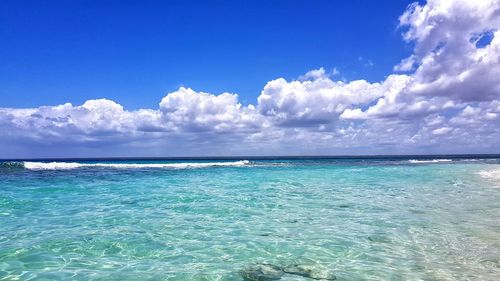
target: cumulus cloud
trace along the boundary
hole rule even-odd
[[[394,66],[394,71],[402,72],[406,72],[414,70],[416,62],[416,59],[414,55],[411,55],[411,56],[404,59],[397,65]]]
[[[366,107],[381,98],[385,96],[389,97],[398,93],[406,83],[407,77],[403,75],[392,75],[384,81],[380,83],[370,83],[364,80],[357,80],[349,82],[334,81],[327,77],[321,76],[305,81],[291,81],[289,82],[282,78],[270,81],[266,85],[258,98],[258,108],[260,113],[271,118],[276,124],[286,126],[315,126],[321,124],[328,124],[336,122],[338,118],[344,111],[349,110],[355,106],[359,106]]]
[[[30,147],[40,146],[42,151],[59,146],[91,148],[96,146],[100,152],[104,146],[117,155],[129,155],[128,150],[147,155],[309,154],[500,152],[500,0],[455,1],[431,0],[422,5],[415,2],[398,18],[403,40],[415,47],[412,54],[393,67],[397,73],[388,75],[383,81],[372,83],[365,80],[339,81],[335,79],[338,70],[327,71],[323,68],[312,70],[295,80],[280,78],[269,81],[264,87],[255,104],[242,105],[234,93],[210,94],[183,87],[166,95],[157,108],[128,111],[116,102],[104,99],[90,100],[81,105],[67,104],[26,109],[0,108],[0,141],[5,155],[29,156]]]
[[[192,131],[196,132],[203,131],[228,132],[257,130],[264,120],[257,113],[253,105],[243,107],[238,101],[238,97],[236,94],[224,93],[217,95],[213,95],[201,92],[196,92],[189,88],[180,87],[180,89],[165,96],[160,103],[160,110],[164,122],[170,124],[172,128],[181,131]]]

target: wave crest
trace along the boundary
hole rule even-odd
[[[168,169],[182,169],[197,168],[220,167],[236,167],[249,165],[251,161],[245,160],[240,161],[226,162],[203,162],[195,163],[197,162],[189,163],[88,163],[66,162],[23,162],[24,168],[31,170],[65,170],[81,168],[90,168],[95,167],[125,169],[143,169],[147,168]]]
[[[416,160],[412,159],[407,161],[414,164],[425,163],[435,163],[448,162],[452,162],[452,160],[450,159],[439,159],[423,160]]]

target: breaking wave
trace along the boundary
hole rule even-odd
[[[411,159],[413,160],[408,160],[409,162],[414,164],[427,163],[435,163],[448,162],[452,162],[452,160],[450,159],[439,159],[423,160],[417,160]]]
[[[197,168],[220,167],[236,167],[249,165],[251,161],[245,160],[240,161],[226,162],[204,162],[182,163],[88,163],[66,162],[20,162],[25,169],[34,170],[67,170],[81,168],[91,168],[96,167],[105,168],[128,169],[143,169],[147,168],[168,169],[182,169]]]

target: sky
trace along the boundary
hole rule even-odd
[[[500,0],[453,1],[435,0],[415,2],[409,1],[64,1],[7,1],[0,1],[0,158],[150,156],[327,155],[489,153],[500,153]]]

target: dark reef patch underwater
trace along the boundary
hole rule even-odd
[[[311,265],[295,264],[287,266],[281,267],[276,265],[268,264],[259,264],[250,266],[241,271],[241,275],[244,280],[253,281],[266,281],[279,280],[286,274],[290,275],[294,275],[316,280],[322,280],[326,281],[331,280],[336,280],[336,276],[328,270],[318,265]]]

